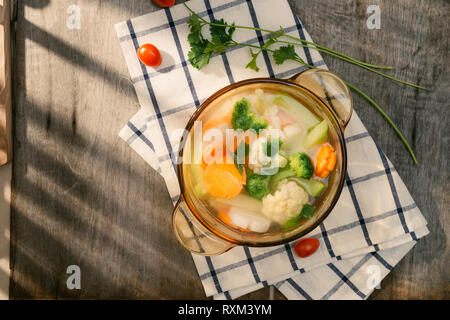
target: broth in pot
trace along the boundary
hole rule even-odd
[[[336,152],[330,140],[328,120],[315,113],[304,104],[288,93],[262,87],[252,87],[237,91],[233,94],[215,102],[213,106],[205,110],[194,126],[198,139],[186,145],[190,152],[183,153],[183,162],[187,171],[187,187],[192,190],[198,201],[225,226],[243,233],[256,233],[260,234],[292,230],[312,219],[316,211],[316,205],[328,186],[328,178],[335,168],[336,160]]]

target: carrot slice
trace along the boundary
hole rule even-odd
[[[230,217],[228,215],[228,210],[219,210],[217,214],[219,219],[225,223],[229,225],[233,225],[232,224]]]
[[[319,177],[324,178],[328,176],[330,172],[334,169],[336,162],[336,154],[333,147],[328,144],[324,144],[326,145],[321,146],[317,155],[316,160],[316,164],[315,175]]]
[[[330,159],[327,166],[327,170],[331,172],[334,168],[336,163],[336,154],[337,153],[333,152],[332,151]]]
[[[230,114],[217,119],[213,119],[203,124],[202,131],[203,133],[212,128],[216,127],[221,124],[230,124],[231,126],[231,114]]]
[[[318,172],[316,172],[315,175],[321,178],[324,178],[328,176],[330,171],[326,170]]]
[[[240,174],[238,170],[234,164],[226,163],[220,164],[216,163],[212,163],[207,166],[204,172],[204,179],[206,187],[207,192],[212,196],[218,198],[225,198],[229,199],[234,197],[238,195],[242,190],[245,182],[244,177]]]

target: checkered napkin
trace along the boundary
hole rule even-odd
[[[217,299],[231,299],[268,285],[275,285],[288,299],[366,299],[374,288],[415,244],[417,240],[428,233],[426,222],[392,164],[374,142],[355,113],[345,131],[348,153],[348,172],[345,185],[337,205],[325,221],[307,236],[319,239],[320,246],[317,252],[308,258],[298,258],[292,251],[293,243],[274,247],[262,248],[237,247],[220,256],[208,257],[192,255],[207,296],[213,296]],[[219,89],[233,82],[254,77],[289,77],[305,69],[297,63],[288,61],[279,67],[266,52],[258,58],[259,72],[244,68],[250,57],[248,48],[233,48],[225,54],[212,57],[210,63],[199,72],[185,60],[190,47],[187,42],[189,13],[182,4],[116,24],[116,29],[136,92],[142,108],[127,124],[119,134],[127,143],[164,177],[169,192],[174,203],[180,195],[174,162],[181,132],[193,112],[206,98]],[[286,1],[258,0],[191,0],[188,5],[206,19],[223,19],[237,24],[277,30],[281,26],[290,34],[312,41],[305,29]],[[157,44],[163,55],[163,64],[156,69],[148,68],[139,62],[135,51],[146,42]],[[258,31],[237,30],[234,36],[236,41],[262,45],[267,36]],[[308,63],[317,67],[326,68],[318,51],[298,47],[296,52]]]

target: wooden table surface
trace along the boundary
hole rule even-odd
[[[139,107],[113,26],[123,20],[157,10],[150,0],[76,0],[72,1],[40,0],[18,0],[13,75],[14,103],[14,151],[11,218],[11,298],[107,298],[204,299],[205,295],[190,256],[176,241],[171,228],[171,202],[162,178],[118,137],[118,132]],[[450,2],[442,0],[361,1],[353,0],[290,1],[316,42],[369,62],[395,66],[391,74],[430,88],[428,92],[397,84],[328,56],[323,57],[330,69],[356,84],[379,102],[409,140],[417,155],[419,164],[414,165],[407,151],[384,119],[361,97],[354,95],[356,111],[374,138],[394,164],[427,220],[430,232],[396,267],[371,297],[377,299],[449,299],[449,241],[446,234],[450,225],[448,208],[450,204],[449,182],[449,107],[450,95],[449,40]],[[81,267],[81,290],[68,290],[66,268],[74,264]],[[381,13],[381,29],[368,30],[366,8],[372,4],[380,5]],[[66,11],[71,3],[81,8],[81,30],[71,30],[65,25],[70,14]],[[266,299],[270,292],[266,288],[243,297],[250,299]],[[276,292],[275,299],[283,296]]]

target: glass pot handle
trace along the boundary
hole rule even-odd
[[[187,206],[182,196],[180,197],[173,212],[173,226],[174,232],[179,242],[188,250],[193,253],[201,255],[217,255],[225,252],[235,246],[235,245],[220,238],[213,234],[202,225],[193,214]]]
[[[325,103],[329,106],[337,118],[342,129],[344,130],[350,120],[353,110],[353,101],[352,96],[348,87],[342,79],[334,73],[324,69],[310,69],[296,75],[292,78],[290,80],[313,92],[316,95]]]

